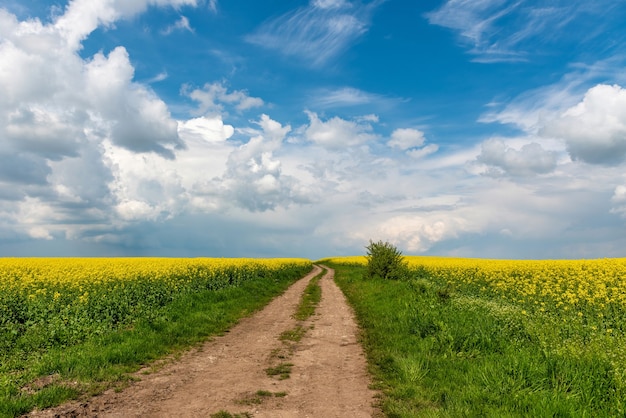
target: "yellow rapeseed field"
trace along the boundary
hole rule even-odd
[[[0,258],[0,351],[13,346],[18,340],[26,337],[44,339],[50,343],[70,343],[74,340],[79,340],[87,334],[100,333],[121,323],[131,322],[136,316],[148,317],[158,308],[172,301],[182,294],[206,290],[214,290],[235,286],[249,279],[260,278],[270,280],[282,274],[298,275],[306,273],[312,266],[311,260],[290,258],[276,259],[225,258]]]
[[[70,291],[85,290],[85,300],[89,297],[88,289],[104,287],[112,289],[129,285],[138,280],[165,284],[173,289],[183,289],[189,284],[203,278],[208,286],[210,280],[220,283],[226,279],[234,283],[259,274],[264,275],[269,272],[298,266],[310,268],[311,262],[305,259],[284,258],[278,259],[230,258],[39,258],[0,258],[0,291],[26,293],[29,299],[34,299],[55,294],[55,299],[61,298],[60,290]]]
[[[524,315],[533,312],[549,313],[563,316],[572,314],[587,322],[600,323],[605,331],[609,333],[613,332],[615,327],[622,329],[626,311],[626,258],[579,260],[504,260],[419,256],[406,256],[405,259],[410,269],[421,275],[446,282],[453,288],[461,290],[465,296],[469,294],[499,296],[514,304],[524,306]],[[365,256],[328,258],[333,263],[365,265],[367,261]],[[589,327],[599,327],[595,324]]]
[[[459,391],[449,397],[456,401],[442,408],[444,415],[461,416],[471,411],[478,416],[624,416],[626,402],[626,258],[579,260],[504,260],[417,256],[404,256],[410,273],[402,280],[369,280],[364,267],[358,270],[350,267],[338,269],[337,278],[345,271],[343,285],[349,289],[349,295],[365,306],[366,326],[376,330],[374,344],[394,346],[385,353],[391,358],[398,358],[392,378],[394,383],[402,373],[395,372],[405,367],[406,387],[414,387],[414,393],[426,393],[424,405],[441,395],[433,395],[433,388],[439,387],[440,393],[448,394],[454,381]],[[333,265],[366,266],[369,260],[364,256],[332,258],[320,261]],[[472,405],[471,409],[446,410],[449,406]],[[404,386],[397,397],[404,402],[406,390]],[[413,370],[418,370],[421,376],[413,382]],[[490,401],[496,409],[483,409]],[[474,399],[466,405],[458,399]],[[491,401],[484,394],[494,394]]]

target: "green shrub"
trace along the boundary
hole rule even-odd
[[[378,277],[384,279],[396,280],[408,277],[408,267],[401,252],[391,243],[382,241],[374,242],[370,240],[369,244],[366,248],[367,252],[366,258],[367,262],[366,278],[373,278]]]

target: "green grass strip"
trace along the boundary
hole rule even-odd
[[[319,281],[326,273],[326,269],[322,268],[322,272],[321,272],[313,278],[309,282],[303,293],[299,304],[293,317],[297,320],[304,321],[314,314],[315,310],[321,299],[321,288],[319,285]]]
[[[363,279],[365,268],[329,264],[335,271],[335,279],[354,309],[363,332],[363,342],[376,388],[382,390],[381,408],[388,417],[600,417],[626,416],[625,383],[623,370],[614,367],[621,359],[608,357],[601,345],[583,345],[571,350],[565,341],[550,341],[551,330],[539,315],[532,317],[523,314],[521,308],[493,298],[465,294],[429,277],[400,280]]]
[[[223,333],[241,318],[261,308],[303,275],[299,273],[279,277],[252,279],[238,286],[214,291],[209,290],[187,295],[166,306],[159,309],[148,319],[141,319],[125,329],[113,331],[68,348],[52,348],[40,352],[5,358],[0,366],[0,417],[15,417],[28,412],[36,407],[43,408],[54,406],[67,400],[101,392],[111,387],[122,387],[131,379],[129,375],[148,363],[165,356],[191,347],[204,341],[211,336]],[[43,385],[36,383],[46,379],[51,380]]]
[[[290,378],[291,368],[295,365],[292,363],[281,363],[276,366],[265,369],[267,376],[278,376],[280,380],[284,380]]]

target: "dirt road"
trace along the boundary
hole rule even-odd
[[[362,350],[357,341],[358,330],[351,310],[333,280],[333,271],[329,269],[319,283],[322,290],[322,299],[313,316],[302,323],[292,317],[307,283],[322,270],[317,266],[314,271],[293,285],[264,309],[253,316],[242,320],[225,335],[214,339],[185,354],[178,360],[150,374],[137,373],[140,380],[121,392],[108,391],[85,402],[73,402],[54,409],[32,412],[28,417],[210,417],[214,415],[242,417],[353,417],[371,417],[379,414],[373,406],[375,393],[367,387],[370,383]],[[288,333],[295,330],[307,331],[298,342],[284,338]]]

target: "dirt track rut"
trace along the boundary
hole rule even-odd
[[[308,282],[322,270],[317,265],[312,272],[294,284],[265,308],[251,317],[243,319],[226,334],[184,354],[181,358],[151,374],[137,374],[140,380],[121,392],[108,391],[87,401],[69,403],[53,409],[33,412],[29,417],[208,417],[221,411],[226,411],[233,415],[276,418],[287,417],[376,417],[380,413],[374,408],[375,394],[369,387],[370,382],[362,349],[357,340],[358,330],[351,310],[333,279],[334,272],[330,268],[319,282],[322,289],[322,298],[313,317],[300,324],[292,317]],[[280,341],[281,333],[294,329],[299,325],[308,330],[298,343]],[[289,378],[268,375],[267,368],[291,364]]]

